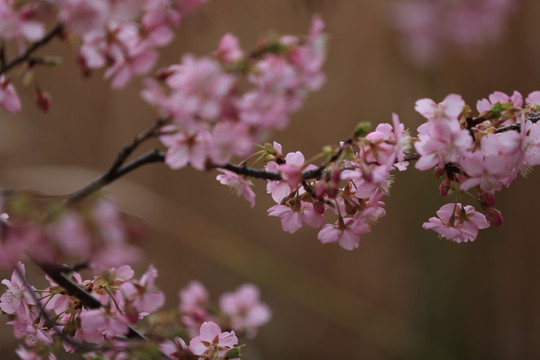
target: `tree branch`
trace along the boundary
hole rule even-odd
[[[78,284],[74,282],[66,276],[64,272],[65,268],[64,266],[48,263],[47,264],[36,262],[41,269],[54,281],[65,289],[69,295],[75,297],[80,300],[82,305],[90,309],[98,309],[104,305]],[[137,338],[143,340],[147,340],[146,337],[139,332],[133,327],[129,325],[129,332],[125,335],[129,338]]]
[[[40,48],[48,43],[55,37],[61,35],[64,29],[64,24],[59,23],[52,29],[41,39],[33,43],[27,48],[25,52],[21,54],[7,62],[3,63],[0,69],[0,75],[6,73],[10,70],[16,66],[29,60],[32,54]]]
[[[269,180],[281,181],[282,178],[280,173],[271,172],[260,169],[251,168],[243,166],[236,165],[231,163],[228,163],[224,165],[215,165],[216,168],[222,168],[230,171],[240,175],[248,176],[254,178]]]
[[[165,161],[165,154],[155,149],[151,150],[126,164],[124,162],[140,143],[158,134],[158,129],[162,126],[167,123],[167,119],[163,118],[158,120],[155,124],[135,137],[132,141],[124,146],[108,171],[84,187],[68,196],[64,203],[66,205],[71,205],[78,202],[124,175],[141,166],[146,164]],[[280,173],[242,166],[231,163],[223,165],[211,165],[215,168],[222,168],[228,170],[237,174],[254,178],[275,181],[282,181],[283,179]],[[303,181],[315,179],[320,179],[327,166],[339,159],[346,145],[351,143],[352,139],[347,139],[337,152],[331,157],[317,168],[303,172],[302,177]],[[520,130],[521,124],[519,123],[499,128],[494,132],[498,133],[511,130]],[[414,152],[405,156],[405,161],[415,161],[420,158],[420,154]],[[540,121],[540,114],[530,114],[526,119],[535,122]]]
[[[159,135],[158,131],[163,125],[167,123],[168,119],[164,118],[160,118],[151,126],[136,136],[133,140],[126,144],[118,154],[113,163],[107,171],[95,180],[68,196],[62,205],[73,205],[124,175],[133,170],[147,163],[160,162],[164,162],[164,154],[160,153],[157,149],[152,150],[146,153],[126,164],[124,164],[126,160],[140,144],[150,138]]]

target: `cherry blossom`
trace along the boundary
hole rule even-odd
[[[459,203],[455,204],[451,203],[442,206],[437,212],[437,217],[431,217],[428,222],[423,223],[423,228],[433,230],[439,233],[443,237],[458,243],[472,241],[476,239],[479,229],[484,229],[489,227],[489,223],[484,215],[478,212],[470,205],[464,206]]]
[[[223,174],[217,176],[216,179],[222,184],[230,187],[233,192],[235,192],[238,196],[242,196],[250,203],[251,207],[255,207],[255,194],[251,188],[251,183],[243,178],[242,176],[232,172],[225,169],[218,168],[218,171],[222,172]]]
[[[11,281],[4,279],[1,283],[7,286],[8,290],[1,295],[0,300],[0,309],[6,313],[11,314],[16,314],[25,317],[29,316],[31,312],[30,307],[36,303],[30,292],[36,290],[33,288],[28,290],[24,279],[20,278],[25,276],[25,266],[20,261],[15,265],[17,269],[12,272]]]
[[[230,327],[236,331],[247,330],[247,336],[251,338],[255,336],[257,332],[257,328],[267,323],[271,317],[271,312],[267,305],[261,302],[259,298],[259,291],[257,287],[252,284],[244,284],[234,292],[227,292],[221,295],[219,301],[219,305],[222,312],[230,318]]]
[[[191,339],[189,346],[189,348],[195,355],[200,356],[199,359],[223,359],[224,355],[238,343],[238,339],[235,335],[235,331],[227,332],[222,332],[219,326],[212,322],[204,322],[200,328],[200,335]]]
[[[336,242],[343,248],[347,250],[352,250],[358,247],[360,242],[360,235],[365,234],[370,232],[368,225],[359,219],[349,218],[342,219],[338,220],[335,224],[325,224],[318,234],[318,239],[324,244]]]
[[[0,105],[7,111],[11,113],[15,113],[21,111],[22,105],[15,88],[12,83],[7,81],[5,75],[1,74],[0,77]]]

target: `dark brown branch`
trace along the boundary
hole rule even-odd
[[[74,204],[131,171],[145,164],[157,162],[163,162],[165,158],[165,154],[160,152],[156,149],[152,150],[130,162],[124,165],[122,165],[126,159],[140,143],[149,138],[158,134],[157,130],[168,120],[161,119],[151,127],[139,135],[131,142],[124,147],[109,170],[104,174],[92,182],[69,196],[65,203],[68,204]],[[278,181],[282,181],[283,179],[280,173],[274,172],[242,166],[231,163],[223,165],[214,165],[213,167],[226,169],[239,175],[260,179]],[[317,168],[303,172],[302,180],[320,179],[325,169],[333,162],[339,159],[346,145],[351,143],[352,139],[348,139],[335,154]],[[498,128],[496,133],[512,130],[519,130],[521,126],[520,123]],[[420,158],[420,154],[416,153],[412,153],[405,156],[405,161],[415,161]],[[530,114],[527,119],[536,122],[540,120],[540,114]]]
[[[13,68],[20,64],[25,62],[29,60],[32,54],[40,48],[48,43],[55,37],[61,35],[64,29],[63,24],[59,23],[52,29],[41,39],[33,43],[27,48],[25,52],[5,63],[3,63],[0,69],[0,75],[6,73]]]
[[[68,196],[64,203],[66,205],[72,205],[77,203],[88,196],[92,194],[126,174],[134,170],[143,165],[158,162],[164,162],[165,154],[160,152],[156,149],[153,149],[124,165],[123,165],[111,172],[109,171],[77,191]]]
[[[157,149],[152,150],[146,153],[126,164],[124,164],[126,160],[140,144],[146,140],[159,134],[159,130],[168,120],[164,118],[160,118],[151,126],[139,134],[131,141],[123,147],[110,167],[106,172],[96,179],[82,188],[68,196],[64,203],[66,205],[73,205],[124,175],[133,170],[147,163],[160,162],[164,162],[164,155],[160,153]]]
[[[78,284],[74,282],[65,275],[63,266],[50,263],[45,264],[43,263],[36,262],[45,273],[53,280],[59,285],[65,289],[69,295],[75,297],[80,300],[82,305],[90,309],[96,309],[101,307],[102,305],[99,300],[95,298],[83,288]]]
[[[6,63],[6,55],[5,46],[4,42],[0,40],[0,69],[3,69]]]
[[[112,176],[116,171],[125,161],[140,144],[151,137],[156,136],[157,132],[168,120],[164,118],[160,118],[151,126],[136,136],[132,141],[125,145],[119,153],[116,159],[110,168],[105,175],[109,174]]]
[[[36,262],[46,274],[59,285],[65,289],[69,295],[74,297],[81,301],[81,304],[87,308],[92,309],[103,307],[103,304],[78,284],[74,282],[66,276],[64,272],[65,268],[64,266],[49,263],[45,264]],[[130,338],[137,338],[143,340],[147,340],[147,338],[130,325],[127,337]]]
[[[280,173],[271,172],[260,169],[256,169],[243,166],[236,165],[231,163],[227,163],[226,165],[220,166],[215,166],[218,168],[222,168],[230,171],[235,173],[239,175],[248,176],[254,178],[269,180],[281,181],[282,178]]]
[[[517,124],[513,124],[506,126],[501,127],[496,129],[495,132],[496,133],[500,133],[513,130],[520,131],[521,127],[521,123],[515,123]]]

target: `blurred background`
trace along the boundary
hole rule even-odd
[[[540,174],[536,171],[497,194],[497,207],[502,210],[505,222],[501,228],[482,230],[476,242],[458,245],[438,238],[436,233],[422,230],[421,225],[446,201],[438,195],[438,183],[429,172],[421,173],[414,169],[397,174],[390,198],[385,198],[387,215],[362,241],[360,247],[351,253],[335,245],[320,245],[315,228],[305,228],[294,234],[283,233],[278,219],[268,217],[266,211],[274,202],[265,193],[265,182],[254,180],[258,203],[253,210],[245,200],[236,197],[215,180],[216,172],[201,173],[191,169],[172,171],[160,163],[139,169],[107,189],[125,212],[145,220],[149,232],[142,245],[147,257],[138,268],[141,272],[152,262],[160,272],[157,285],[165,291],[169,309],[177,306],[178,290],[194,278],[206,284],[214,299],[248,281],[260,285],[263,300],[273,309],[273,319],[245,349],[246,359],[540,359],[540,232],[536,227],[540,210]],[[283,145],[284,152],[300,150],[308,157],[348,136],[358,121],[389,122],[394,111],[413,133],[423,119],[414,110],[415,100],[428,96],[438,102],[450,93],[460,93],[471,106],[497,89],[510,94],[515,89],[525,95],[540,88],[540,1],[520,0],[501,26],[501,35],[472,52],[436,39],[439,56],[437,62],[420,62],[408,51],[404,32],[396,30],[397,19],[389,1],[305,0],[218,0],[201,7],[185,20],[173,44],[161,53],[160,65],[175,63],[185,51],[200,55],[212,52],[223,33],[233,32],[247,49],[268,28],[291,34],[305,34],[313,13],[321,12],[330,36],[326,72],[328,80],[322,90],[310,96],[287,130],[271,136]],[[49,194],[68,194],[106,170],[123,144],[155,120],[156,113],[139,98],[140,81],[135,79],[125,91],[114,92],[97,71],[89,80],[79,75],[72,49],[57,41],[41,53],[64,55],[64,64],[56,70],[39,71],[39,84],[53,95],[53,106],[45,116],[34,107],[31,90],[18,87],[25,109],[17,117],[0,112],[0,183],[2,188],[33,189]],[[14,358],[12,327],[0,324],[0,358]],[[28,269],[30,280],[42,277],[37,269]]]

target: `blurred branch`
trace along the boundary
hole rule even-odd
[[[55,37],[61,35],[64,29],[64,24],[59,23],[52,29],[41,39],[31,44],[26,50],[26,51],[7,62],[3,61],[1,65],[0,71],[0,75],[6,73],[10,70],[16,66],[29,60],[34,52],[51,41]]]

